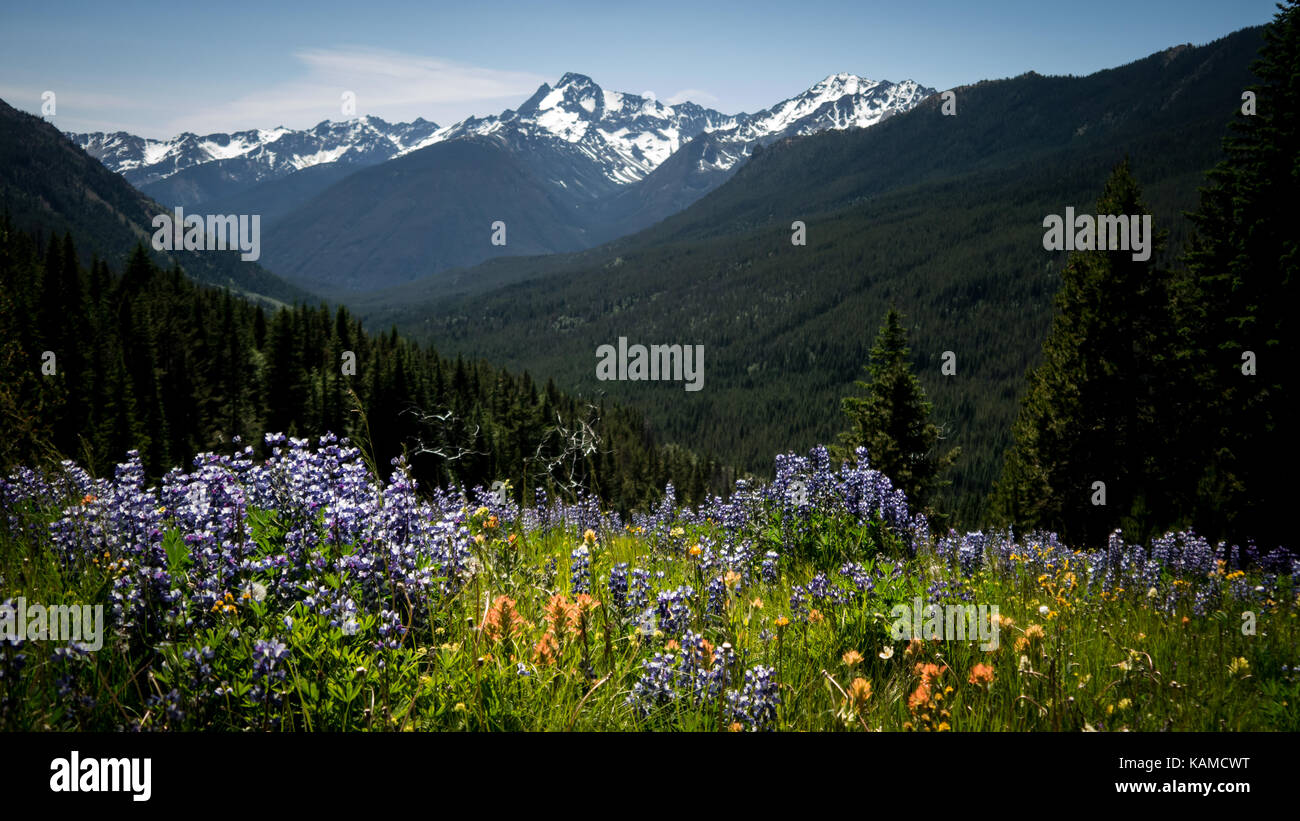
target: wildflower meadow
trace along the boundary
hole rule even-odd
[[[353,444],[328,434],[312,441],[276,435],[265,461],[240,444],[227,454],[205,453],[151,486],[135,453],[108,479],[97,479],[70,461],[48,471],[20,470],[0,481],[0,604],[12,629],[20,601],[103,606],[103,642],[42,640],[9,628],[0,644],[0,727],[7,730],[220,731],[951,731],[1300,730],[1297,560],[1284,551],[1209,542],[1187,531],[1132,545],[1116,530],[1104,549],[1079,550],[1049,533],[937,533],[863,453],[836,467],[825,449],[777,457],[773,482],[746,484],[695,509],[677,504],[671,484],[654,510],[621,518],[587,497],[516,505],[510,493],[419,488],[399,458],[386,482]],[[968,620],[952,635],[952,612]]]

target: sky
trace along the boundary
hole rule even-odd
[[[0,98],[19,109],[41,115],[43,92],[54,91],[54,114],[47,118],[63,131],[122,131],[162,140],[186,131],[200,134],[275,127],[306,128],[327,119],[344,120],[342,94],[353,93],[357,112],[400,122],[422,117],[443,125],[516,107],[542,85],[570,71],[588,75],[606,90],[646,93],[672,104],[687,99],[729,114],[762,110],[839,71],[896,82],[907,78],[939,90],[1026,73],[1083,75],[1133,61],[1176,44],[1205,44],[1244,27],[1267,23],[1276,11],[1274,0],[1095,0],[1086,3],[895,0],[889,3],[822,0],[725,2],[658,0],[654,3],[584,2],[333,2],[184,3],[26,2],[0,0]]]

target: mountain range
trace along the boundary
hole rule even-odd
[[[147,139],[124,132],[68,134],[73,141],[144,193],[165,204],[193,208],[309,168],[332,165],[353,169],[389,159],[437,131],[437,125],[419,118],[411,123],[390,124],[377,117],[364,116],[340,122],[324,121],[310,129],[296,130],[280,127],[201,136],[187,132],[168,140]]]
[[[755,114],[728,115],[688,102],[670,106],[651,97],[604,90],[584,74],[568,73],[554,86],[545,83],[517,109],[488,117],[473,117],[443,128],[426,121],[392,124],[374,117],[321,123],[306,132],[279,128],[200,136],[187,133],[168,141],[148,140],[123,133],[69,134],[76,143],[158,201],[218,213],[260,213],[267,228],[266,265],[302,287],[328,294],[374,290],[502,255],[549,253],[585,248],[638,230],[676,212],[725,181],[756,146],[821,131],[868,127],[911,108],[934,91],[912,82],[873,81],[850,74],[831,75],[802,93]],[[506,245],[489,243],[489,226],[500,219],[508,225]]]

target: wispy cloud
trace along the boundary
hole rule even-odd
[[[707,106],[714,106],[719,102],[719,98],[715,95],[703,90],[694,88],[686,88],[677,92],[665,100],[668,105],[675,105],[688,101]]]

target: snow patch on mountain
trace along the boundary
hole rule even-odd
[[[188,132],[166,141],[140,138],[123,132],[70,134],[71,139],[114,171],[122,174],[134,184],[147,184],[207,163],[245,159],[250,161],[250,183],[290,173],[319,164],[341,161],[364,163],[379,162],[393,157],[413,143],[424,140],[439,128],[436,124],[420,119],[410,123],[390,124],[379,118],[369,116],[341,122],[325,121],[310,129],[296,130],[280,127],[199,136]]]

